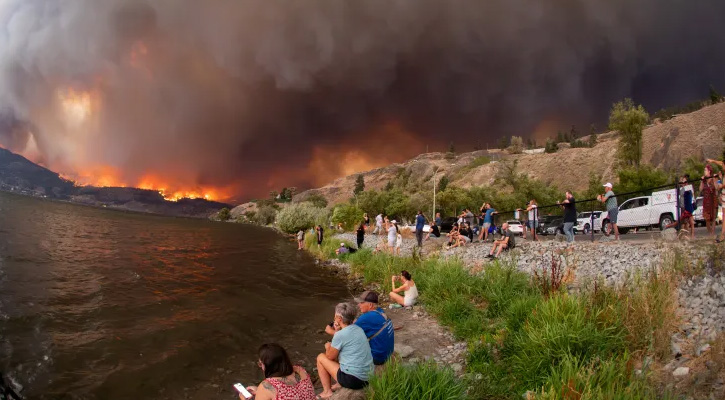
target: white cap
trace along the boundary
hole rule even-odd
[[[613,186],[612,184],[608,182],[609,183],[607,183],[604,185],[602,186],[605,187],[612,188]]]
[[[345,246],[345,243],[341,243],[341,247]]]
[[[391,223],[395,224],[398,222],[396,220],[392,220]]]

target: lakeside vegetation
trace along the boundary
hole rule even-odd
[[[449,370],[425,364],[410,366],[392,364],[387,372],[371,381],[370,399],[406,399],[405,389],[415,386],[423,393],[432,394],[421,398],[469,399],[518,399],[527,394],[533,399],[641,399],[668,398],[669,394],[658,392],[652,378],[652,363],[668,355],[670,333],[676,322],[676,290],[678,279],[686,268],[682,257],[673,257],[659,270],[635,277],[619,288],[606,287],[600,283],[593,283],[575,292],[569,291],[561,279],[566,273],[555,274],[559,282],[552,282],[550,278],[555,261],[543,261],[534,277],[514,269],[513,263],[496,261],[473,275],[460,260],[436,258],[422,260],[416,256],[397,257],[364,249],[341,257],[366,284],[378,285],[383,294],[390,290],[389,277],[404,269],[412,273],[420,292],[420,300],[427,310],[460,339],[469,342],[466,379],[451,382]],[[326,238],[320,251],[311,237],[307,242],[311,252],[323,258],[332,258],[340,240]]]

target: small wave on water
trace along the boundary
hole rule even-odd
[[[312,258],[299,252],[286,239],[269,230],[247,226],[116,212],[0,194],[0,227],[0,336],[0,368],[7,380],[15,383],[29,399],[111,399],[218,398],[220,390],[208,384],[214,378],[226,387],[241,379],[251,381],[257,378],[253,364],[257,347],[265,341],[279,341],[295,347],[291,353],[304,358],[320,347],[299,332],[315,332],[327,321],[332,305],[347,295],[344,283],[315,266]]]

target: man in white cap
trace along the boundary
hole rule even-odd
[[[337,249],[336,250],[336,254],[339,255],[343,254],[347,254],[349,253],[349,249],[346,247],[345,243],[341,243],[340,247]]]
[[[603,203],[604,203],[607,210],[607,217],[609,220],[610,228],[610,232],[614,232],[616,240],[619,240],[619,234],[617,225],[618,209],[618,203],[615,195],[612,189],[612,184],[608,182],[603,186],[605,190],[605,195],[598,195],[597,199]]]

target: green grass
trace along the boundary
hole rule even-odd
[[[673,325],[675,301],[673,295],[676,285],[676,260],[663,270],[633,278],[620,288],[603,288],[600,284],[576,294],[567,294],[566,288],[545,295],[531,278],[510,265],[497,262],[488,264],[482,273],[473,276],[458,259],[399,257],[364,250],[341,257],[365,282],[378,284],[384,293],[390,291],[390,277],[404,269],[411,273],[419,289],[421,303],[442,324],[449,327],[458,338],[468,342],[467,378],[460,383],[468,390],[444,392],[451,380],[451,371],[426,364],[414,367],[390,366],[371,386],[370,399],[432,398],[517,399],[530,390],[540,399],[614,399],[657,398],[647,375],[635,376],[631,366],[647,355],[666,355],[670,329]],[[319,254],[331,258],[340,241],[327,239]],[[316,243],[312,240],[312,252],[316,251]]]
[[[464,382],[456,377],[451,369],[442,369],[431,363],[418,364],[411,366],[404,366],[394,360],[380,373],[375,375],[371,380],[367,390],[368,399],[375,400],[406,400],[410,399],[431,400],[461,400],[466,399],[466,386]]]

